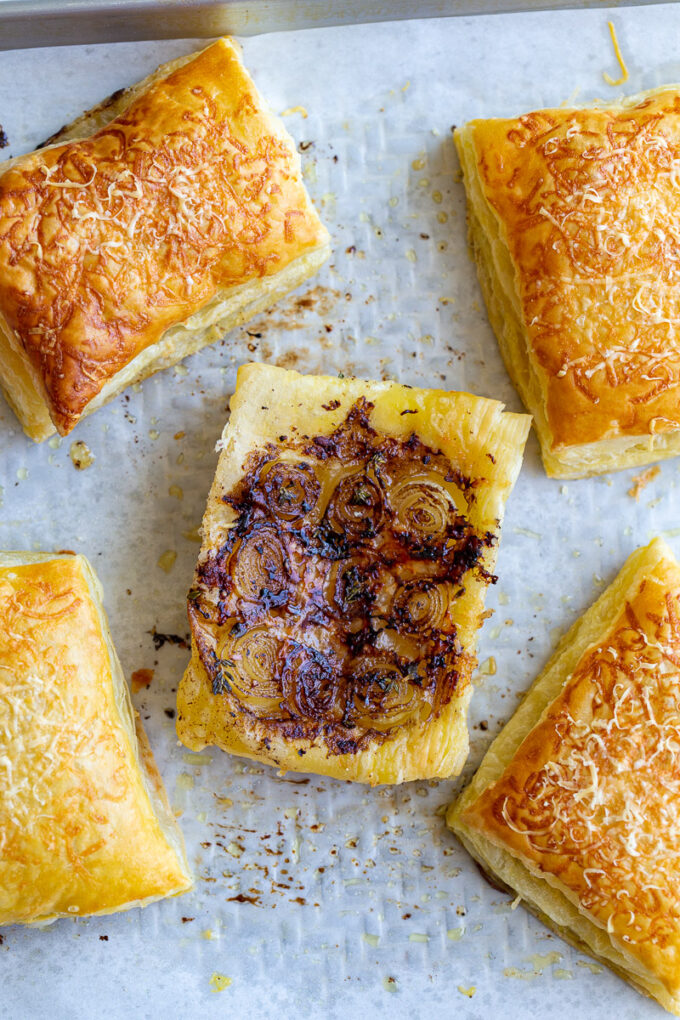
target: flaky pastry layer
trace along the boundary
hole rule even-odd
[[[101,600],[101,589],[86,559],[82,556],[0,552],[0,886],[0,924],[44,922],[60,917],[112,913],[186,891],[192,883],[182,840],[145,735],[131,704],[129,691],[113,646]]]
[[[209,744],[289,770],[312,772],[374,784],[448,775],[461,769],[468,751],[466,717],[477,629],[481,623],[485,591],[494,564],[505,502],[518,473],[529,424],[527,416],[504,413],[499,403],[465,394],[414,389],[396,384],[310,376],[257,364],[241,368],[203,525],[203,543],[189,605],[192,628],[192,659],[179,688],[177,728],[181,741],[195,751]],[[400,531],[400,512],[447,537],[442,546]],[[243,711],[243,669],[251,673],[254,660],[269,671],[245,700],[253,712]],[[253,558],[269,574],[253,586]],[[439,514],[451,498],[460,501],[448,520]],[[258,632],[258,651],[239,651]],[[440,572],[447,556],[452,570]],[[284,689],[276,687],[279,667]],[[400,722],[388,725],[390,711]]]
[[[489,315],[509,372],[527,408],[533,414],[547,473],[555,477],[579,477],[651,462],[680,452],[680,340],[677,291],[680,267],[675,238],[680,209],[675,177],[680,160],[680,91],[668,85],[610,105],[578,109],[549,109],[506,120],[475,120],[455,132],[468,197],[470,238]]]
[[[491,746],[470,785],[450,810],[446,821],[485,869],[521,896],[528,907],[568,940],[596,956],[672,1012],[680,1013],[680,874],[677,864],[680,847],[677,818],[680,777],[680,567],[664,543],[658,539],[632,555],[615,581],[561,641],[555,654],[529,692],[521,706]]]
[[[60,134],[60,141],[0,166],[0,382],[29,436],[39,441],[55,429],[66,435],[84,413],[91,412],[126,386],[186,356],[263,309],[304,280],[329,256],[328,237],[302,184],[299,157],[280,120],[271,115],[245,69],[235,43],[223,38],[193,58],[183,58],[163,67],[143,83],[95,109]]]

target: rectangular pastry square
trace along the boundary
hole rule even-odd
[[[680,303],[678,299],[680,207],[676,176],[680,158],[680,90],[668,85],[614,104],[577,109],[546,109],[515,118],[470,121],[455,132],[468,200],[470,238],[489,315],[509,373],[535,423],[547,473],[555,477],[574,478],[642,464],[680,453]]]
[[[450,810],[446,820],[484,869],[520,896],[526,906],[567,940],[605,963],[640,990],[680,1016],[680,572],[680,566],[660,539],[630,556],[617,578],[565,637],[511,720],[492,744],[472,782]]]
[[[39,442],[56,429],[66,435],[78,421],[132,383],[183,358],[264,309],[313,273],[329,255],[329,239],[302,183],[299,156],[281,121],[270,113],[246,71],[235,43],[223,38],[198,54],[169,63],[136,87],[116,95],[58,134],[49,146],[0,165],[0,384],[28,435]]]
[[[113,913],[183,892],[192,884],[180,831],[172,813],[146,737],[131,704],[129,690],[115,652],[101,602],[102,591],[87,561],[83,556],[0,552],[0,924],[44,922],[58,917]]]
[[[461,769],[468,752],[466,718],[477,631],[483,617],[485,590],[492,577],[505,502],[519,472],[530,418],[504,412],[500,403],[468,394],[411,388],[393,383],[310,376],[254,363],[241,368],[203,525],[203,543],[188,607],[192,633],[192,658],[178,691],[177,731],[181,741],[194,751],[209,744],[289,770],[312,772],[374,784],[449,775]]]

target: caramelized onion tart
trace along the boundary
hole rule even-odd
[[[102,604],[102,590],[86,559],[73,554],[0,553],[0,924],[46,922],[58,917],[113,913],[186,891],[192,883],[182,839],[140,721],[131,704],[129,690],[114,648]]]
[[[680,453],[680,261],[678,243],[680,224],[680,89],[667,85],[613,104],[580,109],[548,109],[509,119],[474,120],[455,132],[468,199],[470,237],[491,322],[509,372],[528,410],[533,414],[547,474],[562,478],[581,477],[653,461]]]
[[[527,907],[571,943],[599,959],[670,1011],[680,1016],[680,663],[680,567],[661,539],[632,554],[615,581],[562,639],[554,656],[528,693],[521,706],[491,746],[471,784],[449,811],[447,821],[483,869],[520,896]]]
[[[311,376],[253,363],[241,368],[203,525],[203,543],[188,606],[192,635],[192,658],[178,691],[177,735],[193,751],[209,744],[286,769],[313,772],[375,784],[449,775],[461,769],[468,751],[466,717],[476,637],[495,560],[504,505],[518,473],[529,424],[528,416],[504,413],[500,403],[462,393],[414,389],[396,384]]]
[[[270,113],[246,71],[235,43],[223,38],[200,53],[168,63],[135,87],[118,93],[54,137],[48,146],[0,165],[0,384],[28,436],[39,442],[56,430],[67,435],[79,420],[131,384],[182,359],[264,309],[311,275],[329,255],[329,239],[302,183],[299,156],[281,121]]]

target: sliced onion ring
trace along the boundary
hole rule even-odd
[[[395,524],[409,536],[419,541],[434,541],[444,537],[448,526],[457,514],[456,504],[442,482],[435,476],[427,477],[407,477],[391,486],[387,492],[387,499],[394,513]]]
[[[283,690],[287,705],[295,715],[327,723],[338,722],[343,718],[345,705],[345,683],[343,677],[326,656],[314,649],[292,642],[287,652],[282,673]]]
[[[441,628],[449,606],[450,592],[449,585],[428,579],[411,581],[400,587],[395,596],[392,611],[398,629],[409,634],[425,632]]]
[[[312,465],[305,461],[295,461],[277,460],[266,463],[260,471],[258,483],[264,494],[268,511],[277,519],[285,523],[296,523],[301,521],[312,513],[318,502],[321,488]]]
[[[234,640],[228,636],[218,647],[217,656],[224,662],[229,664],[230,686],[233,694],[251,711],[259,715],[280,715],[283,692],[279,674],[279,654],[282,646],[279,638],[267,627],[257,626]]]
[[[266,526],[241,540],[234,550],[230,559],[231,576],[236,591],[242,598],[250,600],[259,600],[263,588],[275,594],[283,590],[286,578],[284,549],[274,527]]]
[[[398,666],[389,661],[376,658],[360,658],[351,663],[353,695],[349,713],[351,725],[383,732],[426,718],[430,713],[431,707],[422,697],[418,688],[403,676]]]
[[[384,512],[382,492],[376,483],[362,471],[345,476],[339,483],[330,498],[326,512],[326,520],[334,530],[353,539],[368,537],[376,533],[382,523]]]

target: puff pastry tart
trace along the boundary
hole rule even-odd
[[[581,109],[549,109],[510,119],[474,120],[455,132],[468,198],[470,237],[489,314],[506,366],[527,408],[533,413],[547,474],[572,479],[649,462],[680,453],[680,258],[679,253],[680,201],[676,178],[680,164],[680,88],[659,88],[612,105]]]
[[[449,812],[448,822],[483,868],[521,896],[526,905],[568,941],[602,961],[676,1015],[680,1015],[680,831],[677,820],[680,800],[680,567],[663,542],[657,539],[631,556],[614,582],[567,634],[515,714],[491,746],[470,786]]]
[[[188,606],[193,638],[191,661],[178,691],[177,731],[182,742],[195,751],[209,744],[286,769],[319,773],[374,784],[448,775],[461,769],[468,751],[466,717],[477,630],[481,622],[486,587],[491,580],[504,505],[519,470],[529,424],[527,416],[503,413],[501,403],[464,394],[414,389],[396,384],[312,376],[254,364],[241,368],[203,525],[203,543]]]
[[[58,134],[49,146],[0,166],[0,383],[28,435],[39,442],[55,430],[66,435],[79,420],[135,381],[178,361],[264,309],[313,273],[329,255],[328,237],[303,186],[295,145],[281,123],[268,110],[243,66],[236,43],[223,38],[197,55],[165,65],[138,86],[118,94]]]
[[[182,840],[142,728],[135,716],[101,603],[101,588],[83,556],[0,552],[0,924],[42,922],[60,917],[112,913],[185,891],[192,885]]]

